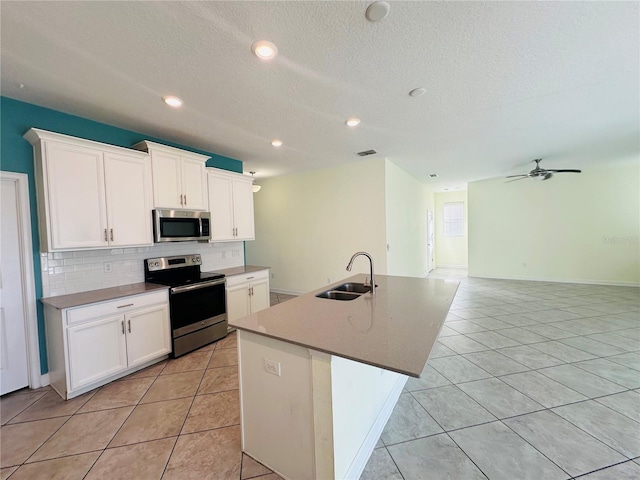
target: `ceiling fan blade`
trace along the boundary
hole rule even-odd
[[[550,169],[546,171],[557,173],[581,173],[581,170],[573,169],[558,169],[560,170],[554,169]]]
[[[508,183],[516,181],[523,179],[528,178],[528,175],[524,175],[522,176],[511,176],[514,177],[521,177],[519,178],[515,178],[511,180],[509,180],[503,183]],[[512,178],[510,177],[505,177],[508,178]]]
[[[525,177],[529,176],[527,175],[529,174],[520,174],[522,175],[517,175],[507,176],[506,178],[524,177]]]

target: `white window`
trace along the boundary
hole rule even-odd
[[[452,202],[450,203],[444,203],[444,212],[443,216],[444,220],[444,236],[448,237],[455,236],[464,236],[464,202]]]

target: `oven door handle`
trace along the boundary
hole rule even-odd
[[[195,284],[176,287],[171,288],[170,291],[173,294],[181,293],[194,290],[210,287],[217,285],[223,284],[225,283],[225,279],[208,282],[199,283]]]

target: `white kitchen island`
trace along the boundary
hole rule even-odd
[[[365,275],[356,276],[229,323],[238,329],[238,343],[243,451],[287,479],[357,479],[365,466],[409,376],[419,377],[446,316],[458,286],[456,281],[376,275],[376,296],[367,293],[353,300],[343,301],[319,298],[314,295],[345,282],[364,282]]]

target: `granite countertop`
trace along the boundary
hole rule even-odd
[[[346,282],[364,282],[367,275],[360,274],[228,323],[233,327],[389,370],[419,378],[446,317],[459,285],[459,281],[449,280],[376,275],[376,295],[365,294],[354,300],[340,301],[314,297],[319,293]]]
[[[271,267],[262,266],[244,265],[245,266],[234,267],[220,270],[216,270],[215,273],[221,273],[226,276],[230,276],[246,274],[262,270],[267,270]]]
[[[89,291],[72,294],[44,298],[40,299],[42,303],[52,306],[57,309],[62,309],[75,307],[100,302],[111,300],[132,295],[142,294],[161,289],[167,289],[167,286],[157,284],[141,282],[133,284]]]

